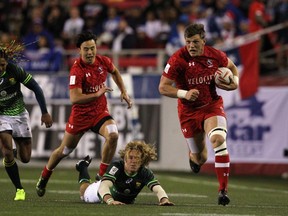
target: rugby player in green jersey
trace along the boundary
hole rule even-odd
[[[88,156],[81,160],[76,164],[76,168],[79,172],[80,197],[84,202],[91,203],[105,203],[109,205],[116,205],[133,204],[137,196],[145,185],[158,196],[159,206],[171,206],[175,203],[170,202],[166,193],[156,178],[151,170],[147,167],[150,161],[158,159],[155,149],[153,146],[142,141],[132,141],[127,144],[124,150],[120,150],[120,155],[123,160],[115,161],[110,164],[101,181],[91,183],[90,177],[88,171],[88,167],[92,159]]]
[[[19,172],[15,157],[24,163],[29,163],[31,156],[32,140],[32,136],[30,124],[30,119],[28,111],[26,110],[22,92],[21,91],[21,84],[22,84],[35,93],[36,98],[42,112],[41,121],[41,125],[45,124],[46,128],[52,127],[53,122],[51,117],[47,110],[46,104],[43,92],[38,83],[33,79],[32,75],[26,72],[23,69],[12,62],[15,50],[13,44],[9,47],[0,46],[0,146],[3,157],[3,164],[8,175],[16,189],[16,194],[14,200],[25,200],[25,192],[20,179]],[[13,140],[17,148],[13,151]]]

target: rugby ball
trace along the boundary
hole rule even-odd
[[[215,73],[215,81],[216,85],[220,84],[221,83],[230,84],[230,78],[231,76],[233,79],[233,74],[231,70],[229,68],[225,67],[220,67],[220,69],[219,67]]]

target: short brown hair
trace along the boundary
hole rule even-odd
[[[189,38],[195,35],[199,34],[202,39],[206,38],[205,37],[205,33],[204,26],[203,24],[193,23],[195,24],[191,24],[186,27],[184,32],[184,36],[185,38]]]

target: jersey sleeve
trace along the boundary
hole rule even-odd
[[[113,64],[111,59],[105,56],[102,56],[102,60],[105,65],[106,65],[107,69],[108,72],[112,72],[114,68]]]
[[[120,163],[118,162],[114,162],[112,163],[111,163],[107,169],[106,173],[104,174],[102,179],[103,181],[105,180],[109,180],[113,182],[114,183],[117,178],[118,174],[119,176],[121,171]]]
[[[162,75],[169,79],[174,80],[178,79],[177,78],[177,75],[180,73],[176,72],[180,69],[178,64],[177,62],[177,58],[175,56],[171,56],[167,63],[165,67]]]
[[[17,72],[15,73],[18,81],[25,85],[31,80],[32,80],[32,75],[28,73],[21,67],[15,65],[11,65],[15,68],[14,69],[13,71]]]
[[[159,185],[159,183],[157,179],[155,177],[153,173],[150,169],[147,168],[143,168],[142,172],[144,177],[142,178],[146,180],[146,184],[149,189],[152,190],[153,187],[157,185]]]
[[[218,50],[218,53],[220,53],[216,56],[220,57],[218,59],[219,63],[219,67],[227,67],[228,63],[228,58],[226,54],[227,53],[225,53],[222,51]]]
[[[69,83],[69,89],[80,88],[82,88],[82,84],[83,74],[85,73],[81,73],[81,69],[78,62],[75,62],[71,69],[70,68]]]

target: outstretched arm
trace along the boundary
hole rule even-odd
[[[101,197],[103,201],[109,205],[123,205],[125,204],[119,201],[115,201],[110,192],[110,188],[113,186],[113,182],[109,180],[103,180],[105,181],[101,181],[98,191],[99,196]]]
[[[128,109],[132,107],[132,102],[128,94],[127,93],[123,80],[120,73],[118,69],[114,66],[114,68],[112,72],[111,73],[113,79],[116,84],[121,92],[121,101],[122,103],[123,99],[125,100],[128,106]]]
[[[162,206],[172,206],[175,204],[171,202],[170,202],[166,193],[162,187],[160,186],[162,185],[157,185],[153,187],[152,190],[157,196],[159,201],[159,205]]]
[[[47,110],[45,98],[42,90],[38,83],[33,79],[35,78],[31,78],[27,84],[25,84],[26,87],[33,91],[36,97],[36,99],[40,107],[42,115],[41,120],[41,125],[45,124],[46,128],[50,128],[52,126],[53,122],[53,121],[50,115]]]

